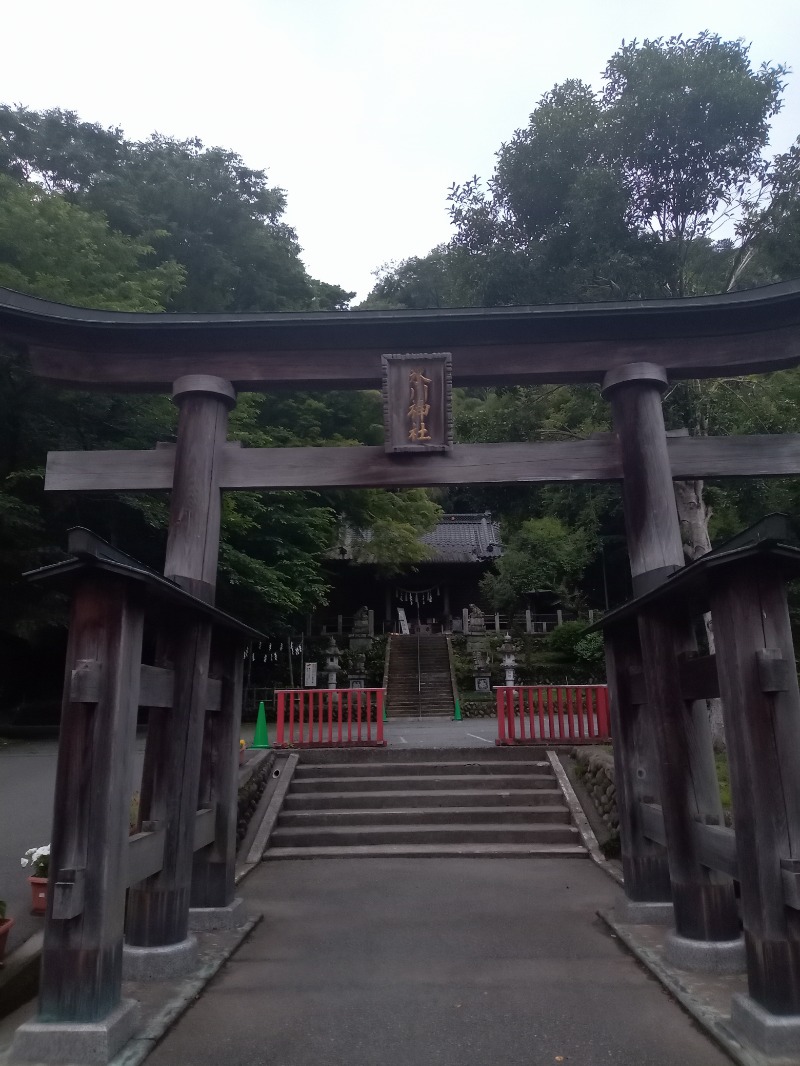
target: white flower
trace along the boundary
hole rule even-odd
[[[25,867],[31,864],[35,869],[42,858],[50,856],[50,844],[47,845],[28,849],[25,854],[21,859],[21,866]]]

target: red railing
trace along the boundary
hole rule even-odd
[[[498,732],[496,744],[593,743],[610,739],[607,685],[590,685],[586,686],[506,686],[496,688]]]
[[[384,746],[383,725],[383,710],[385,690],[381,688],[361,689],[308,689],[276,691],[277,722],[276,733],[276,747],[364,746]]]

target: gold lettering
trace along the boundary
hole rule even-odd
[[[430,405],[428,401],[431,379],[425,376],[422,369],[416,369],[409,372],[409,382],[411,403],[407,412],[411,425],[408,436],[412,442],[419,443],[432,440],[425,422],[430,410]]]

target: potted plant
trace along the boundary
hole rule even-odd
[[[6,901],[0,898],[0,967],[2,967],[9,933],[14,923],[14,920],[6,917]]]
[[[47,897],[47,889],[50,859],[50,845],[29,849],[21,859],[21,866],[26,867],[31,866],[31,872],[28,879],[32,892],[32,913],[36,915],[42,915],[46,913]]]

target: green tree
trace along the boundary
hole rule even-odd
[[[602,99],[605,134],[613,161],[621,169],[634,224],[652,231],[668,249],[666,287],[672,296],[690,295],[685,270],[690,243],[708,234],[721,209],[741,212],[753,182],[763,178],[768,164],[763,154],[768,140],[770,119],[779,111],[786,67],[763,64],[757,71],[750,66],[749,48],[742,40],[726,41],[707,31],[690,40],[679,36],[626,44],[612,56],[604,74],[605,86]]]
[[[595,550],[594,538],[586,528],[580,527],[571,528],[554,516],[525,520],[507,539],[504,553],[493,565],[493,570],[482,579],[481,592],[495,608],[511,609],[522,603],[527,592],[549,590],[558,593],[565,602],[574,603],[578,598],[578,586]]]
[[[19,181],[35,181],[51,192],[82,193],[89,189],[100,176],[118,166],[125,150],[122,131],[118,128],[105,128],[97,124],[82,121],[75,112],[55,109],[38,112],[26,108],[1,104],[0,109],[0,171]]]
[[[0,285],[73,305],[126,310],[158,311],[182,288],[184,271],[173,259],[155,264],[153,248],[139,238],[128,237],[112,230],[103,216],[68,202],[61,196],[47,193],[34,183],[18,184],[0,173]]]

